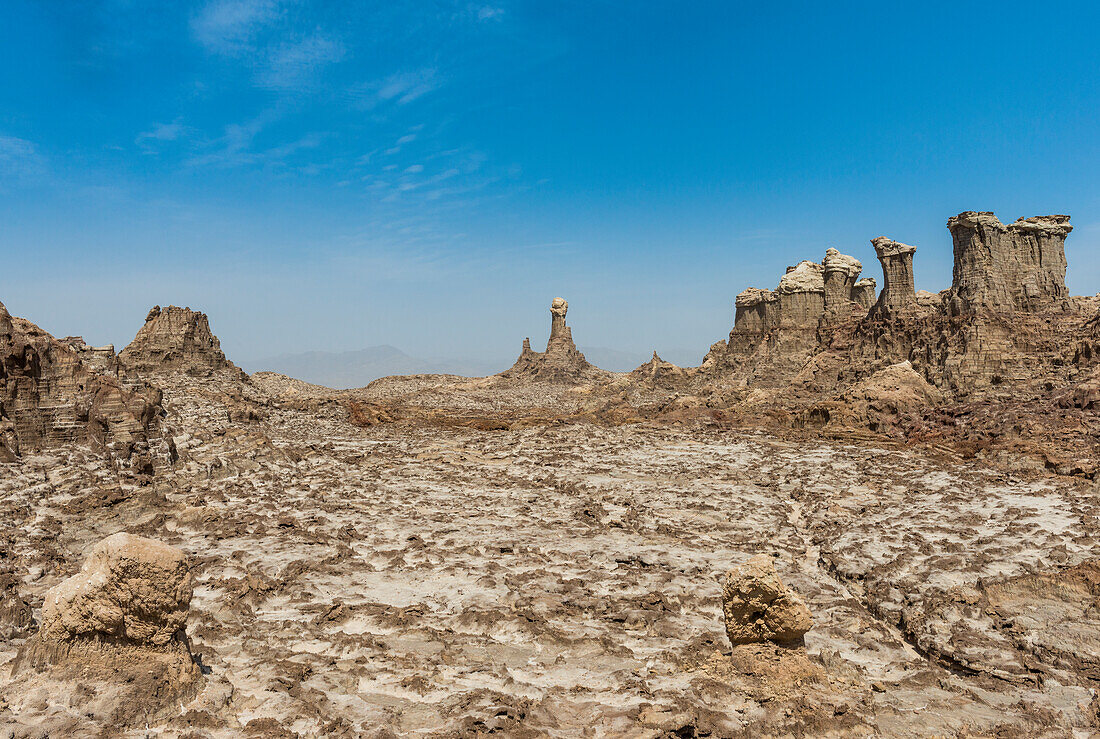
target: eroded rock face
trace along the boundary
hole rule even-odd
[[[545,352],[536,352],[531,349],[529,339],[524,340],[522,352],[513,367],[498,376],[505,379],[570,384],[580,384],[606,378],[612,374],[590,364],[576,347],[572,338],[571,329],[565,324],[569,304],[564,298],[555,297],[551,305],[551,331]]]
[[[853,291],[857,280],[862,270],[862,263],[853,257],[843,254],[834,248],[828,248],[826,252],[824,263],[825,311],[829,313],[835,313],[843,309],[848,303],[853,301]]]
[[[723,590],[723,609],[728,637],[733,645],[761,642],[797,643],[813,625],[812,616],[801,598],[786,586],[780,578],[770,557],[763,555],[757,555],[741,566],[732,569],[727,573]]]
[[[147,315],[145,323],[130,344],[118,356],[126,369],[141,372],[182,371],[194,374],[203,374],[222,369],[237,369],[227,359],[221,349],[219,340],[211,331],[207,314],[171,305],[165,309],[155,306]]]
[[[884,237],[877,237],[871,242],[881,263],[885,284],[875,307],[895,312],[911,309],[916,303],[912,260],[916,248]]]
[[[42,609],[41,637],[50,641],[67,642],[82,638],[104,637],[141,645],[164,646],[183,628],[192,596],[191,574],[185,555],[179,550],[152,539],[125,533],[117,533],[99,542],[91,551],[79,572],[48,591]]]
[[[735,317],[734,330],[745,334],[759,334],[766,333],[779,325],[778,296],[769,289],[749,288],[737,295],[735,302]]]
[[[857,280],[852,288],[851,295],[851,300],[868,310],[874,305],[877,293],[877,284],[874,278],[867,277]]]
[[[138,447],[146,443],[160,408],[160,393],[150,388],[137,386],[131,391],[122,388],[114,374],[97,372],[82,361],[80,353],[28,321],[12,317],[0,303],[0,458],[12,458],[22,452],[53,447],[61,444],[86,442],[109,448],[123,458],[129,458]],[[106,350],[97,350],[101,356]]]
[[[47,591],[42,608],[41,627],[19,650],[12,666],[13,681],[8,687],[15,713],[33,708],[36,693],[72,692],[65,708],[83,717],[95,716],[116,729],[144,725],[181,714],[183,705],[197,695],[203,683],[202,671],[191,653],[184,627],[192,594],[191,570],[184,553],[159,541],[119,532],[94,545],[79,572]],[[51,733],[66,734],[76,725],[74,718],[59,710],[51,719]],[[71,691],[75,680],[83,686],[80,691]]]
[[[19,581],[11,571],[5,570],[0,570],[0,639],[10,639],[28,635],[34,625],[33,610],[31,606],[21,595],[19,591]]]
[[[1065,282],[1067,265],[1064,249],[1065,239],[1072,230],[1068,215],[1055,215],[1021,218],[1006,227],[992,213],[967,211],[948,219],[948,227],[952,234],[954,253],[953,282],[948,302],[954,315],[982,310],[1034,312],[1052,304],[1065,304],[1069,297]]]

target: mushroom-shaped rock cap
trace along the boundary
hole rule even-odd
[[[886,237],[878,237],[870,241],[877,252],[876,253],[880,258],[905,254],[910,254],[916,252],[916,247],[892,240]]]
[[[782,277],[776,290],[779,294],[783,294],[824,292],[824,269],[822,265],[812,261],[804,260],[797,265],[788,269],[787,273]]]
[[[838,250],[834,248],[827,248],[824,262],[824,269],[825,273],[837,271],[843,272],[849,277],[853,279],[857,277],[862,270],[862,263],[853,257],[843,254]]]
[[[563,297],[555,297],[552,302],[551,309],[550,309],[553,314],[565,317],[568,310],[568,303]]]
[[[1070,216],[1061,214],[1020,218],[1011,224],[1005,225],[997,218],[993,212],[983,212],[967,211],[951,217],[948,221],[949,230],[957,227],[972,228],[979,226],[1004,231],[1041,232],[1064,236],[1073,231],[1073,226],[1069,224]]]
[[[782,582],[770,557],[758,554],[742,566],[733,568],[727,573],[723,590],[723,609],[728,637],[733,645],[769,641],[781,643],[797,642],[813,625],[811,614],[802,600]]]
[[[750,287],[738,294],[735,299],[735,307],[750,307],[765,302],[775,301],[778,297],[770,290]]]
[[[118,638],[137,644],[163,646],[184,626],[192,594],[191,574],[185,555],[180,550],[155,540],[125,533],[117,533],[101,541],[94,546],[79,572],[48,591],[43,605],[41,635],[49,640],[66,641],[82,637],[104,636]]]

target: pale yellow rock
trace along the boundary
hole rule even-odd
[[[68,641],[77,637],[114,637],[138,644],[165,646],[184,625],[192,595],[192,578],[185,555],[179,550],[155,540],[125,533],[118,533],[104,539],[94,546],[79,572],[48,591],[43,604],[41,634],[47,640]]]
[[[780,643],[797,642],[813,625],[812,616],[801,598],[786,586],[779,576],[770,557],[758,554],[740,567],[732,568],[726,575],[723,591],[723,609],[728,637],[733,645],[768,641]]]

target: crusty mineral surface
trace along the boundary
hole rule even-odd
[[[766,555],[757,555],[741,566],[733,568],[726,574],[722,597],[727,636],[733,645],[761,642],[791,643],[799,641],[813,625],[811,614],[802,599],[783,583],[776,570],[772,558]]]
[[[93,546],[79,573],[65,580],[47,592],[42,611],[41,635],[47,640],[68,641],[84,637],[105,637],[121,639],[134,644],[161,646],[167,644],[184,625],[192,595],[191,573],[185,555],[179,550],[152,539],[119,532]]]

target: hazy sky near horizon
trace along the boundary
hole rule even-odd
[[[1076,229],[1067,242],[1071,292],[1100,292],[1100,11],[1094,3],[957,3],[523,2],[258,0],[49,2],[6,0],[0,14],[0,302],[57,335],[82,334],[91,343],[127,344],[152,304],[188,306],[207,311],[229,357],[240,360],[296,351],[357,349],[386,342],[423,357],[514,356],[524,336],[545,342],[551,298],[565,295],[577,343],[629,351],[705,349],[730,331],[735,294],[749,286],[774,287],[786,266],[836,247],[864,261],[864,274],[882,279],[869,239],[882,235],[916,245],[916,287],[937,292],[951,283],[951,243],[945,219],[962,210],[994,210],[1003,221],[1037,214],[1070,213]]]

